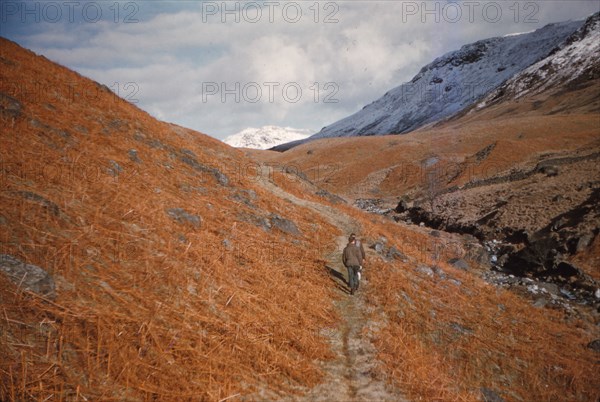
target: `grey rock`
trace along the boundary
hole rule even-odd
[[[441,279],[443,280],[447,279],[447,276],[445,272],[439,267],[436,266],[432,268],[432,269],[437,276]]]
[[[251,190],[241,190],[232,195],[231,199],[236,202],[238,203],[242,203],[248,206],[253,208],[255,207],[254,202],[257,198],[257,195],[255,191]]]
[[[462,282],[456,279],[451,278],[451,279],[447,280],[451,283],[452,283],[457,286],[461,286],[462,284]]]
[[[22,104],[16,99],[5,94],[0,92],[0,116],[11,117],[9,118],[14,118],[18,117],[21,113],[22,109]]]
[[[376,242],[376,243],[370,246],[370,248],[374,249],[377,253],[382,253],[384,249],[384,244],[381,242]]]
[[[463,259],[457,258],[453,258],[449,260],[448,259],[448,263],[454,267],[458,269],[464,270],[468,270],[470,267],[468,263]]]
[[[563,288],[560,289],[560,294],[562,294],[562,295],[570,300],[575,300],[576,298],[574,294],[567,290]]]
[[[222,243],[224,247],[227,251],[231,251],[233,248],[233,246],[230,240],[226,239],[225,238],[222,242]]]
[[[32,192],[26,191],[16,191],[11,193],[21,197],[39,204],[43,206],[52,214],[56,216],[60,216],[61,212],[57,204],[49,200],[44,197]]]
[[[272,225],[276,228],[285,233],[293,235],[299,235],[301,234],[298,228],[295,223],[278,215],[272,214],[270,218]]]
[[[414,306],[414,303],[412,299],[403,291],[401,291],[400,294],[405,301],[406,301],[408,305],[413,306]]]
[[[315,194],[320,197],[328,199],[332,204],[346,204],[346,201],[342,198],[323,189],[319,189]]]
[[[43,269],[35,265],[25,263],[9,255],[3,254],[0,257],[0,272],[4,273],[10,281],[20,288],[40,295],[53,300],[56,298],[56,288],[53,278]]]
[[[139,159],[138,154],[136,149],[131,149],[128,151],[128,155],[131,161],[136,163],[140,163],[143,162]]]
[[[592,243],[594,239],[594,236],[590,234],[586,234],[582,236],[578,240],[577,244],[576,249],[577,252],[581,252],[587,249]]]
[[[386,258],[391,259],[397,259],[405,261],[409,260],[408,259],[408,257],[397,249],[397,248],[393,246],[387,251],[386,256]]]
[[[198,172],[205,174],[209,174],[213,176],[221,186],[226,186],[229,184],[229,178],[219,170],[216,168],[204,165],[199,162],[194,152],[186,149],[182,149],[176,156],[180,161],[190,166]]]
[[[110,166],[108,169],[109,174],[114,177],[116,177],[121,173],[123,172],[123,168],[115,161],[111,160],[109,160],[109,164]]]
[[[198,215],[193,215],[181,208],[172,208],[165,211],[169,216],[176,221],[181,224],[189,223],[196,228],[200,228],[202,221],[201,217],[197,216]]]
[[[600,353],[600,339],[597,339],[587,344],[587,348],[588,348]]]
[[[543,174],[544,174],[549,177],[553,177],[558,175],[559,173],[559,168],[555,166],[543,166],[538,169],[538,171]]]
[[[470,328],[466,327],[461,324],[456,322],[453,322],[449,324],[450,328],[451,328],[458,333],[465,335],[468,335],[473,333],[473,330]]]
[[[508,261],[509,255],[510,254],[504,254],[498,258],[497,264],[498,266],[502,266]]]
[[[481,392],[483,399],[484,402],[505,402],[505,401],[501,396],[500,397],[496,391],[483,387],[482,389],[481,387]]]
[[[428,266],[423,264],[419,264],[416,268],[417,273],[418,272],[426,275],[432,277],[434,276],[434,271]]]
[[[552,228],[553,231],[556,231],[561,229],[567,225],[568,224],[568,220],[565,216],[562,217],[553,223]]]
[[[541,283],[540,282],[539,287],[544,290],[548,293],[558,295],[560,290],[559,291],[559,287],[555,284],[551,283]]]

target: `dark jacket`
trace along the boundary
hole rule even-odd
[[[344,266],[348,267],[353,266],[360,266],[362,263],[362,257],[360,249],[354,244],[348,243],[343,252],[342,258]]]

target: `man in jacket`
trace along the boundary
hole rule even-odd
[[[359,248],[361,257],[360,262],[360,266],[364,265],[364,263],[366,259],[366,254],[364,248],[360,239],[356,237],[356,236],[353,232],[350,236],[351,240],[352,238],[356,240],[355,243],[356,247]]]
[[[344,266],[348,269],[348,284],[350,288],[350,293],[352,296],[358,287],[358,281],[357,274],[359,269],[362,262],[362,255],[360,249],[356,245],[356,238],[351,236],[347,245],[344,249],[342,258]]]

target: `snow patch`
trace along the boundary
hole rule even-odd
[[[258,128],[247,128],[226,138],[223,142],[231,146],[239,148],[268,149],[278,145],[307,138],[312,132],[306,129],[299,129],[288,127],[280,127],[271,125]]]
[[[485,97],[508,80],[548,55],[583,25],[584,21],[551,24],[533,32],[488,39],[466,45],[459,49],[436,59],[420,71],[412,80],[389,91],[383,96],[356,113],[326,127],[310,139],[337,137],[395,134],[405,133],[449,117],[471,106],[483,102]]]

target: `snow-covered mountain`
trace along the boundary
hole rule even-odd
[[[408,132],[427,124],[449,117],[478,102],[486,95],[517,74],[537,62],[545,58],[583,25],[584,21],[568,22],[550,24],[533,32],[493,38],[475,42],[436,59],[420,71],[412,80],[393,89],[380,98],[356,113],[324,128],[309,139],[329,137],[377,135]]]
[[[534,64],[517,74],[491,93],[479,104],[478,108],[507,99],[517,99],[527,95],[534,95],[550,89],[559,89],[569,85],[600,78],[600,12],[588,18],[583,26],[566,39],[563,44],[559,47],[546,58]]]
[[[311,132],[310,130],[290,128],[290,127],[265,126],[260,128],[248,128],[241,131],[226,138],[224,142],[231,146],[241,148],[268,149],[277,145],[307,138]]]

